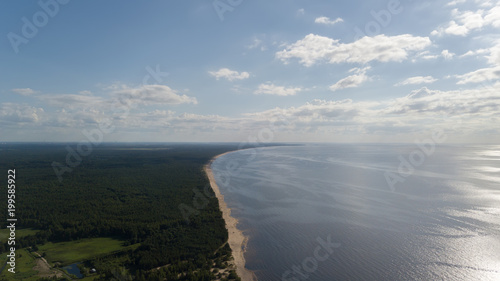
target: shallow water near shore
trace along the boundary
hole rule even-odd
[[[260,280],[434,280],[442,278],[448,280],[500,280],[500,146],[456,145],[421,148],[411,145],[318,145],[262,148],[238,151],[217,158],[211,165],[218,185],[233,216],[239,220],[239,226],[249,238],[246,255],[247,268],[254,271]]]

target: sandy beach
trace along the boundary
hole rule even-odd
[[[221,193],[216,183],[214,176],[210,167],[213,161],[217,158],[228,153],[228,152],[216,156],[211,160],[209,164],[205,165],[204,169],[209,179],[211,186],[214,191],[219,202],[219,206],[229,234],[228,240],[234,259],[237,275],[244,281],[256,281],[257,279],[253,272],[245,268],[245,260],[244,255],[248,238],[244,236],[242,232],[237,228],[238,220],[231,216],[231,209],[228,208],[224,200],[224,197]]]

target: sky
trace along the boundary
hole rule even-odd
[[[0,104],[0,142],[156,142],[383,142],[392,143],[409,142],[490,143],[500,142],[500,0],[448,0],[444,1],[390,0],[378,1],[274,0],[155,0],[147,1],[115,0],[101,1],[41,0],[37,1],[0,1]]]

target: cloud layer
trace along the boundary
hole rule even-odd
[[[247,72],[242,72],[240,73],[236,71],[228,69],[229,68],[222,68],[217,71],[210,71],[209,74],[214,77],[218,80],[222,78],[229,80],[229,81],[240,80],[246,79],[250,77],[250,74]]]
[[[406,60],[410,53],[424,49],[432,43],[428,37],[420,37],[407,34],[395,36],[380,35],[373,37],[364,37],[352,43],[345,44],[341,43],[337,40],[322,36],[313,34],[309,34],[302,39],[294,43],[289,45],[283,50],[276,53],[276,57],[286,63],[291,59],[296,58],[302,64],[309,67],[319,62],[325,61],[332,64],[347,63],[354,63],[363,64],[374,61],[385,62],[400,62]]]
[[[369,67],[366,67],[362,69],[357,68],[351,69],[350,73],[351,72],[355,72],[356,74],[347,77],[340,80],[336,83],[328,88],[331,89],[329,90],[334,91],[341,90],[347,88],[353,88],[358,87],[364,83],[365,82],[369,80],[369,78],[366,74],[366,71],[370,69]]]
[[[291,87],[287,88],[283,86],[277,86],[269,82],[265,83],[258,86],[257,90],[255,90],[253,94],[260,95],[264,94],[267,95],[288,96],[292,96],[303,90],[302,88],[296,87]]]
[[[336,18],[335,20],[331,20],[330,18],[323,16],[315,19],[315,23],[327,25],[334,25],[338,23],[340,23],[344,21],[342,18]]]

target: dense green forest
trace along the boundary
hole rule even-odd
[[[53,163],[66,164],[66,158],[74,145],[50,144],[2,144],[0,148],[0,171],[4,172],[7,181],[7,169],[16,169],[16,207],[17,227],[35,229],[35,233],[17,238],[16,247],[40,252],[43,244],[100,237],[111,237],[123,241],[124,250],[83,260],[82,268],[96,268],[95,280],[198,280],[214,280],[216,275],[210,270],[216,265],[222,269],[230,256],[230,248],[225,244],[228,236],[217,201],[202,167],[214,156],[224,152],[239,149],[237,144],[103,144],[81,158],[78,164],[61,174],[60,179],[55,173],[63,167]],[[1,192],[0,202],[5,202],[3,209],[7,209],[7,192]],[[6,244],[1,244],[0,251],[4,252],[8,249]],[[6,210],[1,217],[5,223],[7,216]],[[230,278],[237,278],[232,271]]]

